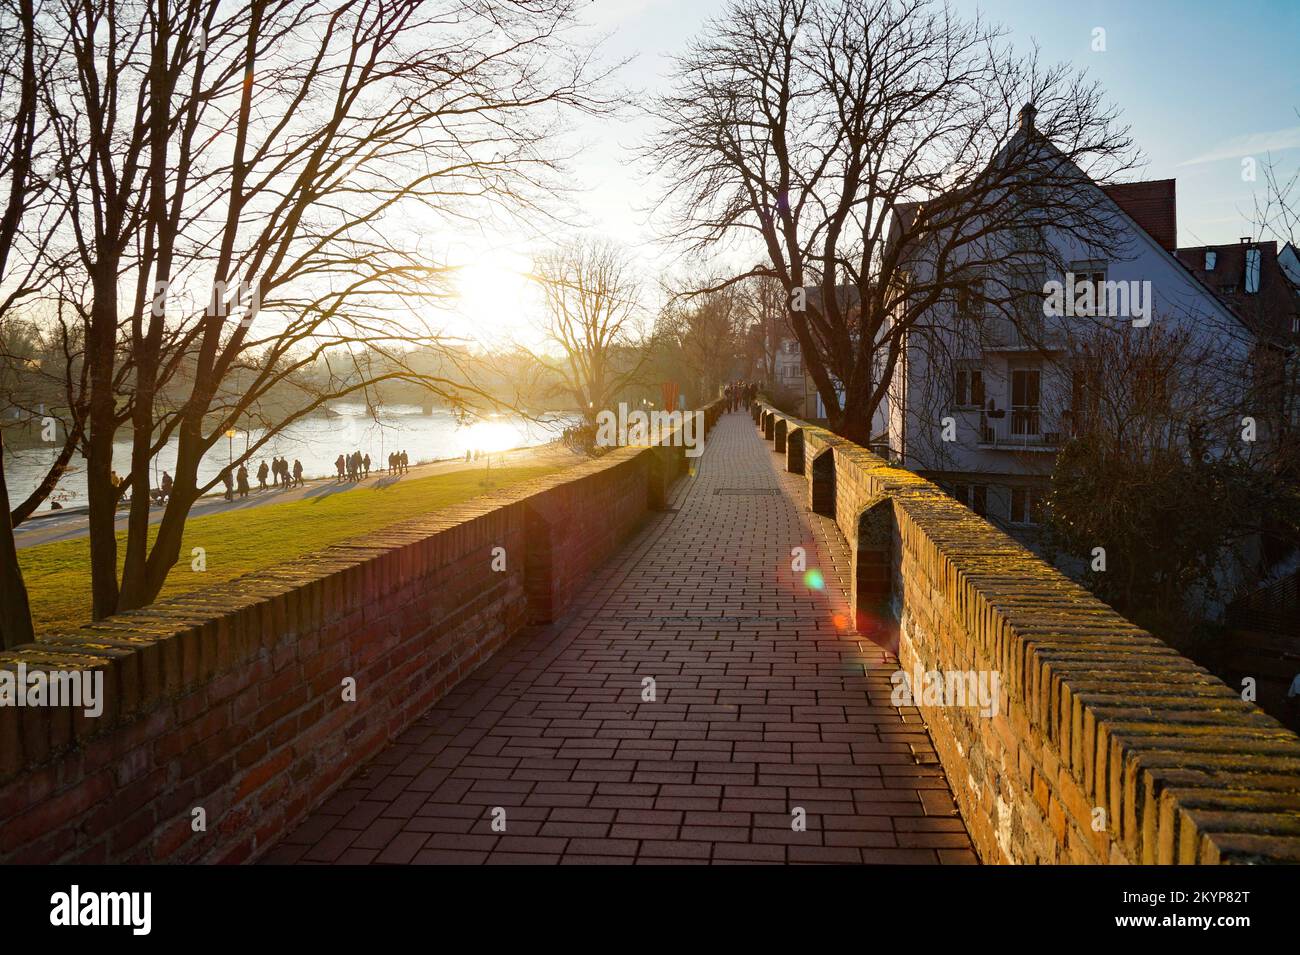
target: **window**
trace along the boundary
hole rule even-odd
[[[1046,296],[1044,270],[1026,267],[1013,268],[1014,274],[1010,280],[1011,287],[1009,290],[1014,297],[1015,303],[1014,313],[1018,327],[1032,335],[1041,329],[1044,315],[1043,309]]]
[[[982,408],[984,403],[984,385],[982,375],[982,371],[979,367],[966,364],[958,364],[955,370],[954,395],[954,403],[957,408]]]
[[[1170,370],[1167,364],[1168,359],[1163,359],[1158,355],[1144,355],[1135,360],[1133,392],[1134,403],[1141,409],[1158,410],[1165,408],[1168,402],[1168,381]]]
[[[1028,487],[1011,487],[1011,510],[1010,519],[1012,523],[1024,525],[1038,525],[1043,523],[1044,509],[1044,494],[1041,489]]]
[[[1214,270],[1217,260],[1217,251],[1207,249],[1205,253],[1205,271],[1209,272]]]
[[[1013,436],[1037,436],[1041,430],[1040,411],[1040,397],[1041,373],[1039,369],[1016,369],[1012,371],[1011,428]]]
[[[1081,316],[1106,314],[1105,301],[1106,266],[1104,262],[1086,261],[1072,264],[1071,269],[1073,276],[1074,313]]]
[[[1085,434],[1094,423],[1099,409],[1099,396],[1100,374],[1096,359],[1090,356],[1082,356],[1075,361],[1072,376],[1072,396],[1071,405],[1073,434]]]
[[[980,516],[987,516],[987,487],[983,485],[971,485],[962,483],[953,485],[952,496],[969,508],[976,514]]]
[[[954,295],[955,312],[958,318],[965,321],[981,321],[984,316],[987,291],[982,277],[976,276],[960,276],[956,279],[958,283]]]
[[[1247,249],[1245,258],[1246,264],[1244,285],[1246,294],[1258,294],[1260,285],[1261,251],[1257,248]]]

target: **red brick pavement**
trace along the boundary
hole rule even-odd
[[[842,625],[847,618],[848,548],[831,521],[807,511],[803,481],[784,471],[745,413],[726,415],[713,432],[696,474],[677,483],[669,511],[657,515],[585,591],[565,621],[521,635],[410,728],[265,857],[268,862],[363,863],[715,863],[760,862],[973,863],[975,855],[918,712],[889,705],[894,658]],[[792,569],[792,548],[806,548],[808,568],[822,571],[825,589],[816,590]],[[655,680],[655,701],[642,701],[644,679]],[[791,828],[796,807],[806,814],[806,832]],[[493,814],[504,817],[505,832],[493,831]]]

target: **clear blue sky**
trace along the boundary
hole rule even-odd
[[[1019,47],[1037,42],[1046,61],[1068,61],[1099,80],[1133,129],[1135,141],[1149,162],[1141,178],[1178,179],[1179,242],[1183,245],[1233,241],[1249,232],[1253,185],[1242,181],[1241,157],[1269,152],[1291,170],[1300,162],[1300,0],[1106,0],[1097,3],[1055,0],[954,0],[954,7],[967,15],[978,8],[987,18],[1004,24]],[[669,55],[682,49],[708,16],[723,8],[723,0],[594,0],[587,15],[597,28],[613,32],[606,47],[610,57],[637,56],[622,78],[629,85],[649,92],[661,87]],[[626,239],[635,239],[650,184],[638,181],[627,149],[644,127],[635,120],[612,128],[606,122],[582,129],[589,148],[576,172],[589,191],[583,205],[595,224]],[[1106,29],[1106,52],[1092,52],[1093,29]]]

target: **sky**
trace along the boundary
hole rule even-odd
[[[1036,42],[1045,62],[1067,61],[1099,81],[1127,124],[1147,163],[1135,179],[1176,179],[1179,246],[1234,242],[1252,232],[1253,192],[1263,183],[1244,181],[1242,159],[1254,158],[1261,167],[1267,156],[1293,171],[1300,163],[1300,0],[1106,0],[1102,2],[1047,0],[951,0],[960,13],[981,15],[1006,27],[1018,49],[1027,50]],[[576,191],[570,215],[576,225],[628,245],[640,262],[651,286],[664,271],[689,265],[653,243],[657,230],[649,212],[659,185],[646,177],[636,151],[653,127],[633,110],[621,118],[583,120],[575,125],[570,180]],[[642,102],[666,88],[672,60],[725,5],[724,0],[592,0],[584,16],[592,36],[605,35],[601,55],[610,63],[633,58],[617,77]],[[507,337],[521,332],[539,307],[524,278],[536,240],[522,235],[479,236],[464,278],[461,317],[478,331]],[[1105,50],[1094,50],[1097,28],[1104,30]]]

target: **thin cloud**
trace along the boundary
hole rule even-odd
[[[1276,131],[1239,136],[1223,142],[1208,152],[1178,164],[1183,167],[1249,156],[1260,156],[1272,152],[1278,152],[1289,149],[1300,148],[1300,125]]]

